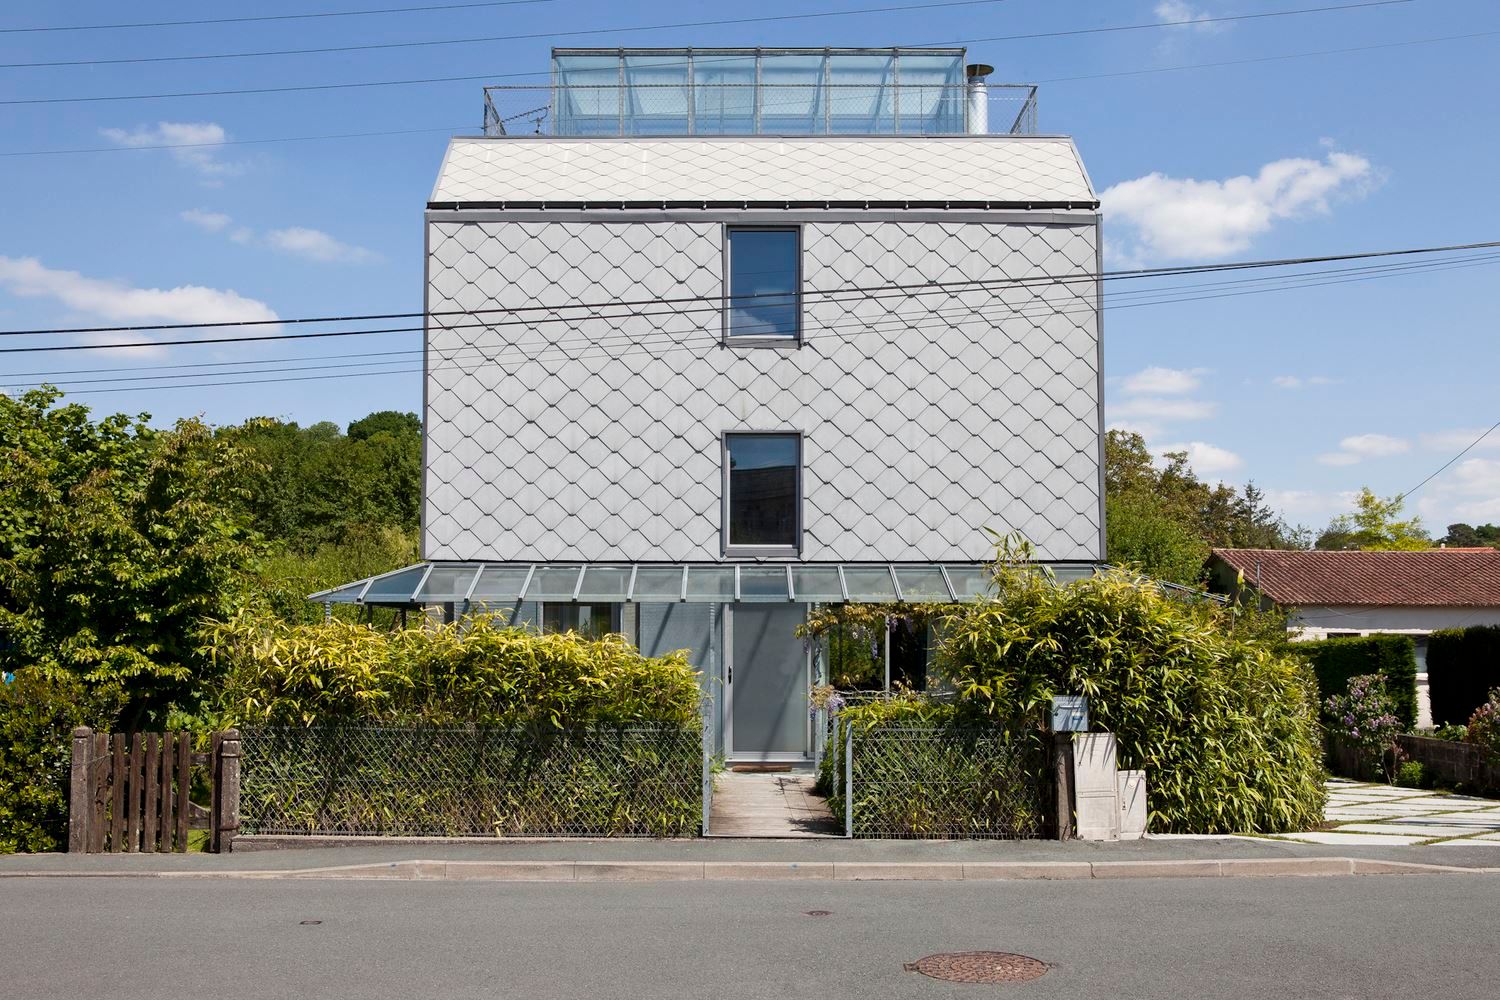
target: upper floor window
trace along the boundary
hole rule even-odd
[[[794,227],[729,227],[726,231],[726,333],[732,339],[796,340],[800,333],[801,306],[800,293],[800,231]]]
[[[800,435],[785,433],[733,433],[725,435],[726,485],[726,550],[740,554],[795,554],[800,547]]]

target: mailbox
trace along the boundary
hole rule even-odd
[[[1051,730],[1056,733],[1073,732],[1087,732],[1089,728],[1087,702],[1087,698],[1083,696],[1057,696],[1052,699],[1051,708]]]

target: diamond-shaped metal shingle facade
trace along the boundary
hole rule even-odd
[[[424,556],[439,560],[694,561],[721,558],[721,433],[738,430],[800,430],[804,435],[804,560],[971,561],[993,554],[985,528],[1022,531],[1048,560],[1100,559],[1099,326],[1095,280],[1097,228],[1091,215],[1070,223],[901,220],[899,214],[823,213],[803,226],[804,343],[796,348],[725,347],[721,340],[723,222],[700,210],[661,221],[610,221],[604,213],[574,213],[578,221],[442,221],[438,212],[429,223],[427,426]],[[982,280],[995,282],[932,291],[849,293],[849,288]],[[676,302],[577,310],[577,304],[663,300]],[[555,323],[536,307],[567,307]],[[1086,276],[1077,282],[1008,280]],[[523,310],[446,316],[452,310]]]
[[[827,136],[581,140],[506,138],[452,140],[430,200],[441,204],[612,202],[946,202],[1094,206],[1098,202],[1070,138],[1049,136],[976,135],[941,137],[831,137]]]

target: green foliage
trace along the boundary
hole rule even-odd
[[[1500,763],[1500,689],[1490,691],[1487,701],[1476,709],[1468,722],[1465,742],[1486,751],[1488,760],[1492,763]]]
[[[698,678],[683,652],[652,658],[643,657],[620,635],[589,641],[573,633],[539,634],[528,629],[505,627],[493,616],[476,616],[456,624],[388,632],[342,621],[294,625],[265,614],[246,612],[208,627],[205,640],[214,657],[228,669],[223,708],[227,722],[243,725],[299,725],[365,723],[473,724],[528,727],[647,722],[698,726]]]
[[[336,540],[319,544],[309,552],[281,548],[257,562],[254,568],[253,601],[289,622],[315,623],[324,619],[324,606],[306,601],[309,594],[415,563],[419,558],[416,530],[377,525],[373,526],[347,526]],[[363,609],[364,614],[379,624],[389,625],[397,620],[397,611],[371,607]],[[353,622],[362,613],[359,605],[334,605],[333,614]]]
[[[1060,586],[1035,572],[1010,568],[1001,572],[998,601],[965,607],[950,618],[940,666],[962,697],[996,720],[1019,720],[1040,728],[1054,694],[1087,695],[1093,724],[1117,735],[1121,767],[1147,769],[1152,829],[1163,832],[1215,833],[1296,831],[1321,821],[1325,794],[1313,682],[1304,664],[1265,643],[1229,635],[1231,610],[1208,602],[1186,602],[1168,597],[1148,581],[1120,570]]]
[[[1306,659],[1311,665],[1317,680],[1320,700],[1347,694],[1351,679],[1363,675],[1382,675],[1396,717],[1405,731],[1415,728],[1417,716],[1416,669],[1414,645],[1410,635],[1379,634],[1364,637],[1350,637],[1286,644],[1285,650]]]
[[[1411,788],[1421,788],[1430,787],[1431,779],[1422,763],[1418,761],[1405,761],[1397,767],[1394,784],[1400,787]]]
[[[421,480],[421,424],[415,415],[383,410],[353,423],[347,436],[333,423],[320,423],[305,427],[264,417],[220,430],[217,435],[253,455],[259,465],[246,480],[246,508],[260,531],[273,542],[299,553],[347,540],[351,534],[383,527],[415,531],[419,517]]]
[[[1171,516],[1148,498],[1139,495],[1110,496],[1105,507],[1108,529],[1108,561],[1117,565],[1129,565],[1155,579],[1187,585],[1197,584],[1202,578],[1210,547],[1186,523]]]
[[[70,772],[72,730],[79,725],[96,725],[110,717],[115,706],[104,705],[89,696],[82,682],[67,674],[50,677],[37,669],[21,669],[10,683],[0,683],[0,853],[61,850],[66,847],[68,791]]]
[[[1447,526],[1446,534],[1437,541],[1450,548],[1470,548],[1485,547],[1500,548],[1500,525],[1488,524],[1473,526],[1466,523],[1455,523]]]
[[[1436,631],[1428,637],[1427,668],[1433,719],[1435,724],[1464,724],[1475,709],[1485,702],[1489,691],[1500,686],[1500,626],[1473,626],[1468,628]]]
[[[215,438],[199,420],[183,420],[166,432],[149,427],[146,416],[91,419],[86,406],[59,404],[59,392],[47,387],[18,397],[0,396],[0,635],[16,668],[35,668],[53,676],[74,675],[105,696],[126,699],[125,724],[137,727],[159,721],[173,703],[194,703],[215,679],[193,636],[200,619],[229,613],[244,582],[244,568],[258,551],[255,537],[241,511],[250,460],[233,442]]]
[[[1332,731],[1358,754],[1363,768],[1367,772],[1383,773],[1389,782],[1394,779],[1394,768],[1403,755],[1396,738],[1403,732],[1402,722],[1396,717],[1394,703],[1387,691],[1385,677],[1378,674],[1351,677],[1345,692],[1327,698],[1325,707]]]
[[[1317,539],[1314,547],[1321,549],[1398,550],[1418,550],[1431,548],[1432,543],[1418,516],[1402,521],[1400,515],[1404,508],[1404,497],[1399,494],[1387,499],[1378,498],[1368,487],[1363,487],[1356,501],[1356,510],[1337,516]]]

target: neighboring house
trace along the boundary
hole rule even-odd
[[[687,647],[714,695],[716,741],[730,759],[799,760],[811,752],[808,686],[820,673],[816,653],[792,633],[813,603],[966,600],[985,590],[995,532],[1019,531],[1062,577],[1087,574],[1103,555],[1099,201],[1068,137],[985,132],[987,66],[966,72],[964,50],[607,50],[554,50],[553,86],[542,96],[486,91],[487,136],[451,140],[426,212],[425,468],[421,565],[312,596],[320,601],[446,608],[449,617],[482,606],[549,629],[623,630],[649,655]],[[1035,89],[1025,87],[1006,127],[1032,131]]]

